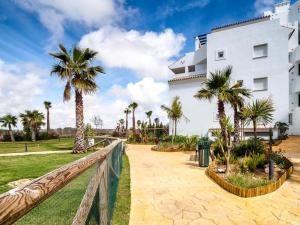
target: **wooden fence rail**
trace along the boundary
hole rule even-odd
[[[101,224],[108,224],[109,220],[107,211],[108,209],[108,179],[111,160],[108,160],[115,149],[119,151],[124,147],[118,148],[118,146],[122,145],[122,141],[114,138],[111,144],[85,157],[66,165],[47,174],[32,181],[32,182],[25,186],[11,190],[1,195],[0,196],[0,225],[7,225],[12,224],[31,210],[62,188],[71,181],[95,164],[97,164],[97,168],[95,173],[91,178],[79,208],[73,221],[73,225],[85,224],[89,212],[96,192],[99,188],[100,198],[100,211],[101,219],[100,217]]]

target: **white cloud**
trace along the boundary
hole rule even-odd
[[[274,6],[275,2],[275,0],[256,0],[254,5],[255,9],[256,12],[254,13],[258,16],[264,15],[263,14],[264,12],[272,10]]]
[[[136,9],[129,8],[125,9],[124,5],[124,1],[120,0],[50,0],[16,0],[17,4],[27,10],[38,14],[41,22],[53,35],[52,39],[55,40],[62,38],[64,23],[68,21],[75,22],[86,25],[92,27],[98,27],[102,25],[108,24],[112,24],[120,22],[126,17],[136,13]]]
[[[15,64],[10,64],[6,63],[0,59],[0,116],[7,113],[12,113],[16,115],[23,111],[27,109],[33,109],[36,105],[36,99],[43,94],[43,90],[45,83],[45,81],[43,77],[44,71],[32,65],[28,64],[21,63]]]
[[[140,77],[153,77],[157,79],[166,79],[170,73],[168,67],[172,62],[172,58],[178,55],[184,46],[185,38],[182,34],[175,34],[172,29],[167,29],[160,33],[152,32],[146,32],[144,33],[134,30],[127,31],[118,27],[106,26],[96,31],[88,34],[82,37],[80,44],[83,47],[88,47],[98,51],[98,59],[102,61],[107,67],[116,67],[129,69],[135,72]]]

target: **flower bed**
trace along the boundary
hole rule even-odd
[[[178,152],[191,151],[195,151],[195,149],[193,148],[186,148],[185,146],[178,144],[180,145],[164,144],[160,144],[162,145],[157,145],[152,147],[151,149],[152,151],[165,152]]]

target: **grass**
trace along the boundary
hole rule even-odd
[[[270,181],[258,178],[254,178],[250,175],[244,174],[237,173],[239,174],[235,174],[227,176],[227,180],[232,184],[236,186],[238,186],[244,188],[253,188],[261,186],[264,186],[268,184],[269,182]]]
[[[4,157],[0,157],[0,193],[7,191],[12,188],[7,186],[7,183],[17,180],[27,178],[36,178],[45,174],[70,162],[81,158],[87,154],[76,154],[62,153],[60,154],[38,155],[16,156],[9,157],[9,156]]]
[[[59,139],[45,140],[33,142],[27,141],[17,142],[11,143],[13,142],[0,142],[0,154],[5,153],[12,153],[25,152],[25,144],[27,144],[29,153],[30,152],[45,151],[54,151],[67,150],[71,150],[74,144],[74,138],[63,138]]]
[[[124,154],[123,157],[123,166],[122,171],[120,177],[119,183],[116,200],[115,207],[111,223],[113,225],[128,225],[129,223],[130,207],[131,202],[130,183],[130,167],[128,158],[126,154]]]

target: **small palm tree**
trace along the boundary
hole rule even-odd
[[[228,103],[230,98],[230,77],[232,72],[232,68],[233,67],[229,66],[222,70],[218,70],[214,73],[210,73],[210,77],[203,83],[205,87],[198,91],[194,96],[194,97],[199,99],[202,100],[202,99],[211,101],[213,98],[217,98],[217,105],[218,109],[219,121],[221,129],[221,133],[224,139],[224,143],[225,151],[227,151],[228,141],[228,135],[229,135],[225,126],[226,115],[225,112],[225,103]]]
[[[154,121],[156,127],[160,126],[159,125],[159,121],[160,122],[159,118],[155,118]]]
[[[136,134],[135,119],[135,111],[138,106],[138,103],[134,102],[133,102],[127,107],[131,109],[132,113],[132,122],[133,130],[133,134]]]
[[[251,103],[246,105],[242,110],[243,119],[244,117],[248,123],[252,122],[253,126],[254,137],[257,138],[257,123],[261,123],[265,126],[273,121],[273,114],[275,110],[272,99],[270,98],[266,99],[256,100]]]
[[[126,116],[126,122],[125,120],[126,126],[125,124],[126,133],[128,130],[128,116],[131,112],[132,111],[128,108],[127,107],[124,111],[124,112]]]
[[[12,129],[12,127],[16,127],[17,123],[17,117],[10,114],[5,115],[4,117],[0,118],[0,122],[2,123],[2,127],[8,127],[10,136],[12,142],[16,141],[15,140]]]
[[[182,109],[182,105],[180,101],[178,96],[174,97],[170,107],[168,107],[164,105],[161,106],[161,109],[166,112],[168,117],[172,122],[173,123],[172,130],[172,134],[173,138],[177,136],[177,126],[179,121],[183,118],[187,121],[189,121],[189,120],[183,113]]]
[[[240,112],[241,109],[244,105],[244,99],[245,97],[249,98],[251,95],[251,91],[248,89],[244,88],[240,82],[238,82],[231,87],[230,86],[229,93],[229,101],[234,112],[234,141],[235,143],[239,143],[240,141],[240,119],[241,121]]]
[[[149,112],[145,112],[146,115],[148,119],[149,125],[150,127],[151,125],[151,117],[153,112],[151,111],[147,111]]]
[[[96,76],[100,73],[104,73],[103,67],[99,66],[92,66],[91,64],[95,58],[98,53],[88,48],[82,49],[77,46],[74,47],[71,51],[67,51],[63,45],[59,45],[59,52],[53,53],[49,53],[59,62],[54,65],[52,69],[51,74],[57,74],[58,77],[66,81],[64,92],[64,101],[69,101],[71,97],[71,93],[72,87],[75,91],[76,115],[76,131],[75,144],[73,149],[73,153],[77,153],[81,152],[85,150],[84,131],[83,99],[83,94],[91,94],[96,92],[98,87],[95,81]]]
[[[32,141],[36,141],[36,136],[38,131],[43,124],[44,126],[44,124],[43,120],[45,119],[44,114],[36,110],[31,111],[27,110],[26,109],[25,113],[21,113],[20,116],[24,128],[29,128],[31,132],[31,137]]]
[[[50,111],[49,113],[50,109],[51,107],[52,109],[52,103],[49,101],[44,101],[44,105],[47,112],[47,132],[51,131],[50,130]]]

